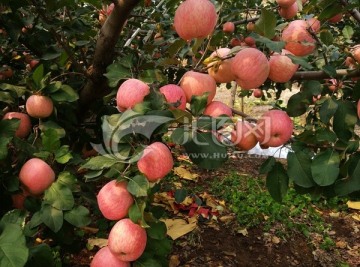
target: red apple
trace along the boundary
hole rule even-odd
[[[249,22],[246,27],[247,31],[254,31],[255,27],[255,24],[253,22]]]
[[[185,93],[181,87],[173,84],[167,84],[169,85],[162,86],[159,90],[164,96],[167,102],[171,105],[169,109],[176,109],[185,110],[186,106],[186,97]]]
[[[235,24],[232,22],[227,22],[223,24],[223,32],[228,33],[233,33],[235,30]]]
[[[13,202],[13,206],[15,209],[19,209],[23,210],[24,208],[24,203],[27,197],[31,195],[29,192],[21,188],[22,192],[15,194],[11,195],[12,201]]]
[[[32,59],[29,64],[31,69],[33,69],[39,64],[39,60],[33,59]]]
[[[293,123],[287,113],[281,110],[270,110],[264,114],[257,122],[256,133],[257,131],[257,136],[259,143],[265,146],[270,147],[276,147],[280,146],[284,144],[291,138],[293,130]]]
[[[137,79],[129,79],[122,83],[118,89],[116,98],[117,104],[117,106],[120,111],[124,111],[127,109],[132,108],[137,104],[143,102],[145,96],[149,94],[150,92],[150,87],[145,83]]]
[[[255,126],[250,123],[246,121],[238,121],[235,125],[235,129],[231,134],[231,140],[234,144],[237,147],[241,150],[245,150],[247,151],[255,147],[258,142],[256,135],[256,131]]]
[[[235,80],[235,75],[231,72],[231,68],[232,58],[228,58],[226,59],[231,51],[229,48],[219,48],[211,54],[210,58],[215,58],[219,59],[218,61],[214,61],[208,64],[207,67],[213,66],[207,70],[210,76],[214,78],[214,80],[218,83],[227,83],[232,81]]]
[[[50,97],[39,95],[32,95],[27,99],[26,104],[26,110],[29,115],[34,118],[46,118],[50,116],[52,114],[53,110],[53,102]]]
[[[256,43],[254,38],[249,36],[245,38],[244,41],[248,46],[253,47],[255,44]]]
[[[359,119],[360,117],[360,100],[358,100],[357,107],[357,112]]]
[[[145,148],[142,155],[140,159],[137,163],[137,166],[140,172],[143,173],[150,182],[155,182],[163,178],[172,170],[173,166],[173,158],[171,153],[168,147],[164,144],[160,142],[155,142]]]
[[[352,55],[356,61],[360,64],[360,45],[355,45],[351,50]]]
[[[226,115],[230,117],[232,117],[232,112],[231,108],[222,102],[220,101],[213,101],[209,104],[208,104],[203,113],[205,115],[207,115],[215,118],[220,116],[221,115]]]
[[[294,4],[289,7],[280,7],[278,11],[281,17],[285,19],[291,19],[296,16],[298,11],[298,6],[296,1]]]
[[[31,123],[29,116],[26,114],[18,112],[9,112],[4,115],[3,120],[8,119],[14,119],[12,118],[20,119],[20,124],[18,128],[15,133],[15,137],[16,136],[19,138],[24,138],[28,136],[30,134],[32,126]]]
[[[122,261],[115,256],[110,250],[107,245],[106,247],[101,248],[95,255],[90,264],[90,267],[131,267],[130,262],[128,262]]]
[[[334,16],[327,20],[331,23],[337,23],[341,21],[343,16],[343,15],[344,14],[340,13]]]
[[[318,19],[314,18],[309,18],[311,19],[307,19],[306,21],[308,25],[315,33],[319,33],[321,25],[320,26],[320,21]]]
[[[341,81],[336,80],[338,79],[330,79],[328,80],[329,84],[328,86],[329,90],[333,92],[343,88],[343,82]]]
[[[231,65],[231,69],[232,73],[236,76],[236,82],[242,89],[246,90],[253,89],[258,87],[264,83],[268,77],[270,69],[269,63],[267,57],[262,52],[257,49],[253,48],[245,48],[238,52],[234,58]]]
[[[175,13],[174,20],[174,26],[176,31],[181,38],[185,40],[189,40],[195,38],[204,38],[213,32],[216,25],[217,19],[217,15],[216,10],[214,5],[211,1],[207,0],[186,0],[180,4]]]
[[[241,46],[242,42],[239,38],[232,38],[230,42],[230,46],[233,47],[237,46]]]
[[[210,75],[202,73],[191,71],[187,71],[183,76],[180,82],[180,86],[183,90],[185,93],[187,102],[191,102],[192,95],[193,96],[201,96],[206,92],[210,93],[208,95],[208,101],[206,102],[210,103],[214,97],[216,92],[216,82]]]
[[[308,31],[308,27],[309,27],[308,23],[304,20],[294,20],[289,23],[287,27],[283,30],[281,38],[286,43],[285,48],[296,56],[305,56],[313,53],[316,47],[316,41]]]
[[[19,176],[20,181],[31,194],[38,195],[42,193],[51,186],[51,185],[55,180],[55,174],[52,168],[44,161],[40,159],[36,158],[32,158],[25,163],[22,167],[20,171]]]
[[[296,0],[276,0],[277,4],[281,7],[287,8],[291,6],[295,3],[296,3]]]
[[[297,70],[299,66],[298,64],[294,64],[290,58],[286,55],[292,55],[292,53],[284,49],[283,49],[281,54],[277,53],[275,53],[271,56],[269,60],[270,70],[268,78],[273,81],[275,82],[284,83],[289,81],[293,76]]]
[[[140,225],[133,223],[130,219],[126,218],[118,221],[112,228],[109,234],[108,242],[108,246],[112,254],[122,261],[134,261],[138,259],[143,253],[145,249],[147,241],[147,235],[145,229],[140,226]]]
[[[99,192],[97,196],[97,200],[99,208],[102,213],[104,217],[110,220],[118,220],[124,218],[128,213],[129,208],[130,208],[134,201],[132,195],[128,192],[127,187],[127,183],[123,181],[124,182],[117,182],[116,180],[112,180],[103,186]]]
[[[257,88],[253,90],[253,96],[257,98],[261,98],[263,95],[263,93],[261,89]]]

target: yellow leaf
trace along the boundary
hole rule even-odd
[[[345,204],[347,204],[348,208],[353,209],[360,210],[360,201],[355,202],[353,201],[349,201]]]
[[[89,238],[88,241],[87,246],[89,250],[91,250],[96,246],[100,248],[107,246],[108,240],[109,239],[99,238]]]
[[[195,219],[189,218],[189,222],[183,219],[167,219],[161,220],[166,224],[167,230],[167,234],[174,240],[175,240],[180,237],[183,236],[192,231],[196,228],[197,224],[197,220]]]
[[[177,167],[174,168],[174,173],[180,177],[181,178],[188,180],[197,180],[198,176],[198,174],[193,174],[191,173],[183,167],[181,166]]]
[[[354,215],[351,217],[355,220],[360,222],[360,215]]]

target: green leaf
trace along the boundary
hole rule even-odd
[[[328,124],[330,120],[334,115],[338,107],[338,104],[331,98],[327,98],[321,106],[320,111],[319,109],[320,120],[326,124]]]
[[[357,191],[360,191],[360,154],[358,153],[357,153],[349,159],[349,172],[348,177],[338,181],[335,185],[335,189],[334,187],[335,193],[339,196],[345,196]]]
[[[316,131],[316,140],[319,142],[336,142],[337,138],[336,134],[332,131],[330,129],[322,128],[317,130]]]
[[[171,140],[176,144],[182,145],[189,141],[191,138],[191,130],[188,128],[186,129],[182,127],[179,127],[174,130],[171,135]]]
[[[175,200],[178,204],[179,203],[183,202],[188,194],[188,191],[186,189],[180,188],[182,189],[176,189],[174,195]]]
[[[35,212],[32,217],[29,223],[29,226],[31,229],[36,227],[40,225],[42,223],[43,223],[41,215],[41,212],[39,211],[37,212]]]
[[[347,25],[343,28],[342,33],[343,35],[346,39],[351,40],[354,34],[354,30],[353,29],[350,25]]]
[[[309,70],[313,69],[313,66],[309,64],[307,60],[301,57],[294,56],[289,54],[285,55],[290,58],[294,64],[298,64],[302,66],[304,69]]]
[[[215,135],[209,132],[195,132],[193,137],[191,141],[184,144],[184,147],[191,160],[200,167],[205,169],[209,169],[209,170],[218,168],[223,165],[223,163],[228,159],[227,150],[225,146],[224,146],[217,140]]]
[[[91,158],[83,165],[82,165],[80,169],[100,170],[107,168],[108,168],[119,162],[117,159],[111,156],[101,155],[103,156],[98,156]]]
[[[274,200],[278,202],[282,202],[282,200],[287,193],[288,189],[289,178],[282,164],[278,162],[276,162],[273,167],[269,172],[267,175],[266,180],[266,186],[271,196]]]
[[[192,115],[188,112],[183,110],[177,109],[176,109],[171,110],[171,111],[174,117],[176,122],[184,124],[190,124],[192,121]]]
[[[71,191],[76,191],[77,186],[76,188],[77,181],[75,176],[71,173],[67,171],[62,171],[64,172],[59,173],[57,178],[56,183],[63,185],[71,189]]]
[[[51,94],[50,96],[54,101],[59,102],[73,102],[78,100],[79,98],[79,96],[77,92],[71,87],[67,85],[62,85],[61,88],[61,90],[55,91],[57,92]]]
[[[120,80],[125,79],[132,78],[132,74],[130,69],[123,66],[124,65],[120,62],[116,62],[108,66],[106,70],[107,72],[103,75],[108,78],[108,83],[109,87],[116,87],[118,84]]]
[[[325,7],[322,11],[318,17],[318,18],[321,22],[334,16],[342,12],[343,11],[343,7],[340,3],[334,2]]]
[[[77,227],[82,227],[87,225],[91,223],[90,214],[89,210],[86,207],[82,206],[77,206],[72,209],[72,210],[64,212],[64,219],[71,224]]]
[[[25,267],[44,266],[50,267],[54,267],[55,265],[53,257],[53,253],[49,245],[43,243],[29,248],[29,258],[25,266]]]
[[[9,120],[1,120],[0,123],[0,160],[4,159],[7,157],[8,153],[8,149],[7,147],[15,135],[15,133],[20,124],[20,120],[18,119],[13,119]]]
[[[181,39],[178,39],[170,45],[167,50],[167,54],[168,53],[170,57],[174,57],[175,55],[176,54],[187,44],[185,40]]]
[[[299,116],[303,114],[307,111],[308,104],[306,102],[306,97],[304,93],[303,92],[299,92],[293,95],[292,95],[288,101],[288,103],[286,111],[290,117],[295,117]]]
[[[66,186],[56,181],[45,191],[44,199],[45,203],[49,204],[53,207],[59,210],[70,210],[73,208],[74,204],[74,199],[71,189]]]
[[[195,116],[203,115],[202,114],[206,108],[208,97],[209,92],[205,92],[202,96],[192,96],[190,104],[192,114]]]
[[[272,156],[271,156],[267,158],[263,163],[260,168],[259,173],[261,174],[265,174],[271,171],[275,165],[276,161],[276,159]]]
[[[315,185],[315,184],[312,179],[311,168],[311,157],[306,153],[302,151],[301,151],[294,152],[289,152],[287,158],[288,164],[287,173],[290,179],[294,181],[294,183],[300,186],[305,188],[309,188]]]
[[[273,12],[268,10],[264,8],[262,8],[260,18],[256,21],[255,26],[255,32],[270,39],[272,39],[275,35],[275,29],[277,21],[276,16]]]
[[[0,85],[0,89],[4,90],[5,91],[11,91],[15,93],[16,93],[17,97],[20,97],[24,95],[26,91],[26,87],[24,86],[18,86],[10,84],[5,83],[1,83]],[[1,101],[3,101],[2,99]]]
[[[17,267],[24,266],[28,259],[29,252],[26,243],[25,237],[23,233],[22,229],[19,225],[8,223],[0,222],[0,266],[5,267]]]
[[[55,159],[58,163],[63,164],[67,163],[69,160],[73,158],[73,157],[70,151],[69,150],[69,146],[67,145],[65,145],[61,147],[55,153]]]
[[[252,32],[249,36],[253,37],[257,43],[259,43],[263,44],[268,48],[273,51],[280,53],[281,53],[283,48],[284,48],[286,43],[283,41],[273,41],[268,38],[262,36],[254,32]]]
[[[336,180],[339,174],[339,170],[340,158],[338,152],[331,149],[327,149],[327,150],[319,153],[314,157],[311,166],[311,172],[314,180],[318,185],[323,186],[328,186],[333,184]]]
[[[41,133],[42,141],[43,148],[42,149],[49,152],[53,152],[57,151],[60,147],[60,137],[58,136],[58,132],[54,129],[50,128]]]
[[[1,218],[1,222],[6,223],[10,223],[15,224],[19,226],[22,226],[25,222],[26,218],[28,215],[28,213],[22,210],[16,209],[8,212]]]
[[[354,131],[354,127],[358,120],[357,112],[355,106],[349,101],[338,101],[338,107],[334,115],[333,128],[334,131],[339,139],[344,140],[349,140],[351,138]]]
[[[332,45],[334,40],[332,33],[329,31],[325,30],[320,32],[320,40],[326,45]]]
[[[323,71],[331,77],[335,77],[337,75],[336,68],[332,67],[334,66],[329,65],[325,65],[322,69],[323,69]]]
[[[53,121],[44,121],[46,122],[41,122],[39,126],[40,130],[43,132],[47,131],[48,129],[52,129],[56,131],[58,138],[62,138],[65,137],[66,133],[64,129],[55,122]]]
[[[166,76],[162,73],[160,69],[152,69],[148,70],[145,70],[139,74],[139,79],[146,83],[150,83],[149,84],[156,82],[163,82],[167,81],[167,80]]]
[[[37,66],[31,77],[34,82],[35,85],[37,89],[42,89],[41,82],[44,76],[44,67],[42,63],[41,65]]]
[[[148,194],[148,189],[150,188],[149,181],[142,175],[138,175],[134,177],[128,182],[127,189],[130,193],[136,197],[147,196]]]
[[[167,229],[167,228],[164,222],[160,221],[156,222],[153,222],[149,223],[149,225],[150,227],[146,229],[147,235],[153,239],[158,240],[164,239],[166,237]]]
[[[61,228],[63,224],[63,211],[57,209],[49,205],[43,205],[40,214],[42,222],[54,232],[58,232]]]

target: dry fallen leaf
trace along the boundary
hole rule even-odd
[[[194,230],[197,226],[197,220],[194,216],[193,218],[189,218],[189,220],[187,221],[183,219],[167,219],[161,220],[166,224],[167,230],[167,234],[174,240]]]
[[[87,243],[87,247],[90,251],[91,250],[96,246],[100,248],[107,246],[108,240],[109,239],[97,238],[89,238]]]
[[[360,201],[354,202],[356,201],[349,201],[345,204],[347,204],[348,208],[353,209],[360,210]]]
[[[339,241],[337,242],[336,243],[336,247],[338,248],[342,248],[343,249],[347,247],[347,242],[343,241]]]
[[[246,228],[243,229],[236,231],[244,236],[248,236],[248,232]]]
[[[169,266],[170,267],[176,267],[180,265],[179,255],[173,255],[170,257]]]
[[[330,217],[337,218],[340,216],[340,212],[332,212],[328,215],[330,215]]]
[[[272,239],[272,243],[277,244],[281,243],[280,242],[280,240],[277,236],[273,236]]]
[[[352,215],[352,218],[355,220],[360,222],[360,215],[355,214],[357,215]]]
[[[183,167],[181,166],[174,168],[174,173],[180,177],[181,178],[188,180],[196,181],[199,175],[197,174],[193,174]]]

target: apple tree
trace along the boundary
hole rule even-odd
[[[286,146],[289,150],[286,167],[272,156],[267,159],[261,169],[272,197],[280,202],[291,185],[301,194],[310,193],[313,197],[360,196],[360,163],[358,122],[360,113],[360,70],[360,17],[357,0],[266,1],[152,0],[84,1],[2,0],[0,6],[0,153],[1,181],[0,266],[53,266],[67,250],[79,248],[81,238],[90,229],[98,229],[97,237],[109,237],[108,245],[97,253],[94,267],[112,263],[139,266],[167,266],[167,256],[171,249],[171,242],[166,236],[166,225],[160,220],[164,212],[152,204],[153,195],[160,189],[159,185],[174,166],[172,150],[181,148],[196,165],[209,170],[220,168],[233,151],[247,151],[259,143],[264,148]],[[260,98],[274,98],[274,107],[257,120],[218,101],[213,101],[217,86],[222,83],[230,89],[235,82],[241,89],[240,96],[250,96],[255,89]],[[296,86],[300,89],[285,105],[279,100],[281,93]],[[297,117],[304,118],[304,124],[293,124]]]

